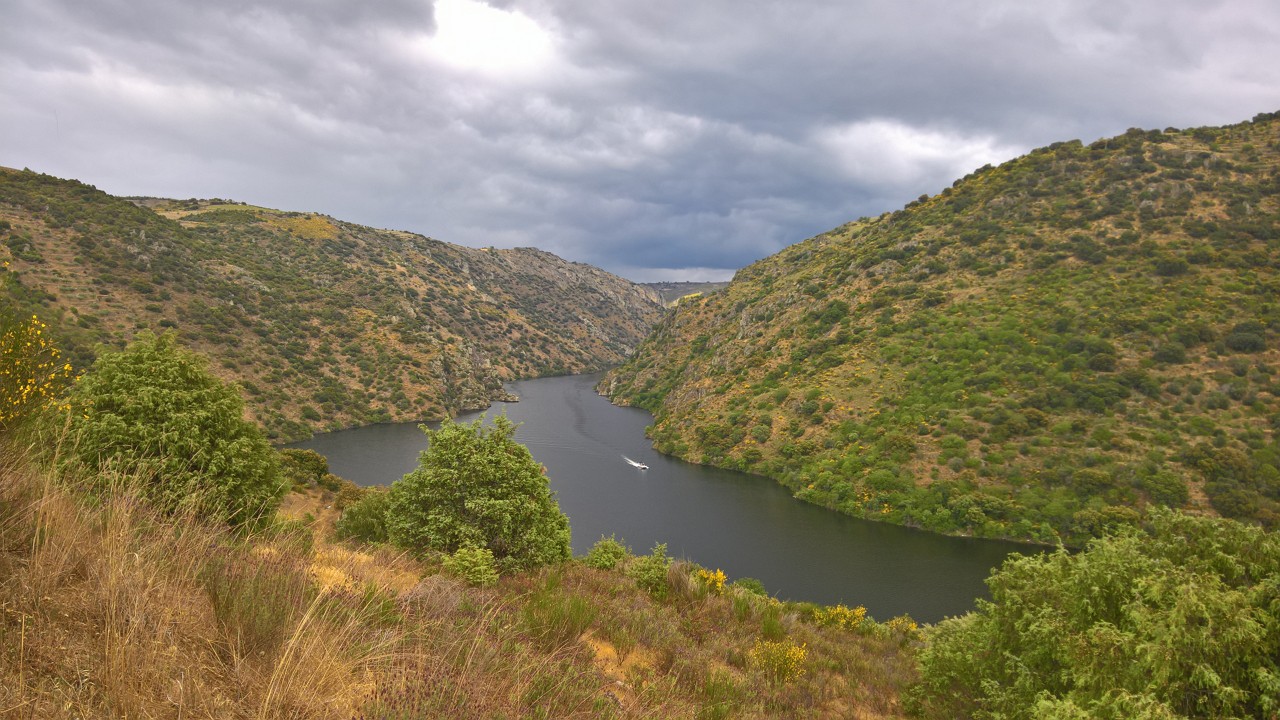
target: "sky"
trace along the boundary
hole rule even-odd
[[[978,168],[1063,139],[1097,140],[1126,130],[1228,124],[1280,109],[1280,3],[1270,0],[677,0],[204,0],[5,0],[0,33],[0,164],[78,179],[115,195],[221,198],[333,217],[477,247],[533,246],[640,281],[727,279],[740,267],[844,222],[893,210]]]

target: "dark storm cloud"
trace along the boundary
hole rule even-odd
[[[1140,1],[728,2],[522,0],[354,3],[343,0],[224,2],[14,0],[0,29],[0,162],[82,179],[117,194],[229,197],[426,234],[471,245],[533,245],[640,279],[727,276],[735,268],[849,219],[894,209],[921,193],[936,192],[969,170],[1060,139],[1095,139],[1127,128],[1229,123],[1280,107],[1280,9],[1270,2]]]

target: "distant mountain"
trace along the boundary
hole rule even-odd
[[[1073,541],[1139,518],[1143,508],[1155,502],[1275,525],[1280,524],[1280,224],[1280,113],[1230,127],[1130,132],[1086,146],[1077,141],[1058,143],[995,167],[984,167],[934,196],[923,196],[899,211],[847,224],[744,268],[722,292],[682,304],[602,387],[615,401],[646,407],[658,416],[651,435],[658,449],[698,462],[747,470],[776,478],[804,499],[854,515],[955,533]]]
[[[91,361],[94,343],[121,344],[137,330],[176,328],[183,342],[213,357],[215,372],[244,385],[252,412],[277,439],[296,438],[317,430],[396,420],[433,419],[484,406],[503,395],[503,380],[595,370],[620,362],[662,315],[658,293],[598,269],[531,248],[504,250],[466,248],[406,232],[373,229],[310,213],[285,212],[221,200],[121,199],[81,183],[31,172],[0,169],[0,258],[10,265],[0,276],[0,301],[48,320],[79,365]]]
[[[695,297],[716,292],[727,286],[729,282],[653,282],[644,284],[658,292],[663,303],[669,307],[677,304],[682,300],[691,296]]]

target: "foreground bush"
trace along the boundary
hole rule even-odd
[[[1280,536],[1230,521],[1186,516],[1170,510],[1156,510],[1145,529],[1124,528],[1116,535],[1095,541],[1081,554],[1058,553],[1012,559],[989,579],[993,600],[979,603],[978,611],[937,625],[921,657],[922,681],[915,691],[916,710],[921,717],[980,718],[1273,718],[1280,712]]]
[[[513,440],[515,426],[504,416],[498,416],[491,428],[482,427],[480,421],[467,425],[446,421],[438,431],[422,427],[429,439],[429,447],[421,454],[419,467],[392,485],[386,515],[387,533],[392,543],[406,548],[427,549],[453,553],[464,547],[489,549],[502,570],[526,568],[562,561],[570,558],[570,530],[568,520],[556,504],[541,466],[534,460],[526,448]]]
[[[277,456],[258,427],[243,419],[243,402],[236,389],[210,374],[203,358],[178,347],[175,335],[141,333],[125,351],[102,354],[87,374],[71,387],[68,442],[64,443],[62,462],[92,475],[107,467],[143,479],[145,496],[165,512],[196,506],[202,514],[237,524],[253,524],[270,517],[288,487],[281,475]]]
[[[388,492],[380,488],[366,490],[357,501],[342,509],[342,514],[336,524],[336,537],[340,539],[349,539],[369,543],[387,543],[386,513],[389,502]]]
[[[612,535],[606,538],[602,536],[600,540],[594,544],[582,561],[590,567],[607,570],[612,570],[630,554],[627,547]]]

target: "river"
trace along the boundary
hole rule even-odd
[[[731,578],[754,577],[779,598],[831,604],[863,605],[880,620],[904,613],[927,623],[972,610],[975,598],[986,595],[985,578],[1010,552],[1027,551],[1027,546],[989,540],[948,537],[902,527],[856,519],[798,501],[777,483],[762,477],[687,463],[653,451],[643,431],[653,417],[643,410],[613,406],[593,391],[599,375],[581,375],[514,382],[507,387],[522,399],[517,403],[495,403],[488,414],[503,413],[520,424],[516,436],[545,467],[562,510],[570,517],[574,554],[582,555],[603,535],[614,534],[638,553],[646,553],[656,542],[668,543],[668,553],[726,573]],[[390,484],[414,468],[427,440],[416,424],[385,424],[319,435],[291,447],[312,448],[328,458],[332,472],[363,485]],[[648,471],[630,466],[623,456],[649,465]],[[480,412],[460,416],[463,423],[481,416]]]

